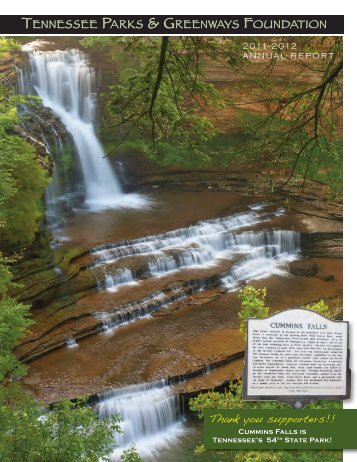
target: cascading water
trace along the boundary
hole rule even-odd
[[[94,126],[96,110],[95,72],[89,65],[86,55],[79,50],[73,49],[50,51],[37,50],[29,46],[23,48],[29,53],[30,77],[33,89],[41,99],[44,106],[50,108],[65,126],[67,131],[71,134],[80,165],[84,187],[85,205],[93,210],[113,207],[138,208],[144,207],[148,200],[137,194],[124,194],[118,179],[96,135]]]
[[[183,228],[165,233],[133,240],[98,247],[92,250],[92,254],[98,258],[92,266],[95,272],[99,289],[114,291],[124,285],[138,283],[142,278],[157,277],[164,277],[173,272],[178,271],[207,269],[216,265],[223,259],[232,261],[231,269],[220,277],[221,285],[230,290],[235,290],[248,280],[261,278],[271,274],[283,275],[285,272],[282,268],[290,261],[297,258],[300,248],[300,234],[292,230],[241,231],[246,227],[255,225],[267,221],[271,214],[258,214],[254,211],[247,213],[241,213],[222,218],[204,221],[198,223],[187,228]],[[142,262],[141,268],[134,273],[121,262],[129,257],[139,258]],[[239,255],[239,261],[235,263]]]
[[[96,260],[90,267],[93,271],[104,274],[104,284],[99,284],[98,288],[114,291],[123,285],[140,283],[143,278],[164,277],[176,271],[191,271],[195,269],[197,275],[209,266],[217,265],[221,259],[231,260],[230,269],[224,272],[218,272],[214,279],[204,278],[186,282],[172,290],[158,291],[143,299],[123,305],[111,311],[93,313],[102,323],[101,332],[107,332],[118,326],[149,316],[154,312],[186,299],[199,290],[207,289],[211,284],[221,286],[228,290],[236,290],[250,279],[256,279],[273,274],[286,274],[284,267],[289,261],[298,258],[300,247],[300,234],[292,230],[245,230],[269,220],[273,214],[251,211],[247,213],[240,213],[221,218],[198,222],[192,226],[128,241],[124,241],[100,246],[91,251]],[[178,416],[178,399],[166,381],[130,386],[125,388],[102,394],[97,409],[101,417],[120,413],[124,421],[123,432],[116,435],[118,447],[111,456],[111,462],[120,462],[123,451],[134,441],[139,451],[146,461],[155,461],[163,446],[172,444],[185,428]],[[136,275],[122,265],[127,259],[140,259],[142,268]],[[121,265],[112,273],[107,267]],[[211,368],[207,367],[203,373],[210,374]]]
[[[139,319],[148,318],[150,314],[165,307],[167,307],[178,301],[183,300],[187,297],[186,291],[181,289],[174,289],[169,293],[157,292],[136,302],[132,302],[121,306],[109,312],[97,312],[93,313],[94,317],[102,321],[101,331],[106,332],[111,331],[116,327],[124,325]]]
[[[111,455],[111,462],[120,462],[122,452],[134,442],[142,456],[152,461],[156,450],[178,439],[184,430],[180,417],[178,397],[173,394],[170,386],[164,380],[156,382],[133,385],[99,395],[100,401],[97,406],[97,412],[102,418],[119,413],[125,422],[121,425],[123,432],[115,434],[119,448]]]
[[[251,280],[256,280],[273,275],[288,276],[287,266],[289,262],[298,258],[300,253],[300,233],[293,230],[276,229],[258,230],[246,230],[247,227],[259,226],[284,212],[281,208],[277,211],[258,213],[254,211],[239,213],[225,217],[201,221],[190,226],[155,235],[146,236],[141,238],[102,245],[92,249],[91,253],[95,260],[86,267],[92,271],[97,283],[97,290],[115,293],[122,290],[127,294],[128,286],[140,285],[145,288],[151,278],[160,279],[162,289],[176,277],[176,281],[180,281],[174,288],[166,289],[128,303],[120,304],[107,310],[93,313],[94,317],[102,322],[97,332],[108,332],[115,328],[140,319],[149,317],[156,311],[171,308],[173,304],[190,300],[195,293],[209,289],[221,287],[224,291],[235,291]]]
[[[92,250],[92,254],[98,257],[96,265],[113,262],[123,257],[134,255],[155,253],[155,252],[177,247],[186,247],[190,245],[205,245],[212,246],[217,250],[224,250],[227,246],[225,240],[228,232],[233,231],[237,232],[242,229],[261,223],[269,219],[269,215],[259,215],[253,212],[247,213],[238,213],[227,217],[208,220],[199,222],[186,228],[182,228],[153,236],[148,236],[138,239],[99,246]]]

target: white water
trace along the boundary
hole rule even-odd
[[[82,52],[76,49],[61,51],[45,51],[37,50],[36,47],[25,46],[24,50],[28,52],[31,70],[31,79],[33,87],[45,106],[50,108],[62,122],[72,137],[79,159],[83,178],[86,206],[93,210],[98,210],[111,207],[142,208],[147,204],[147,200],[139,194],[125,194],[113,169],[96,135],[94,126],[96,111],[95,76],[94,70],[90,67],[86,55]]]
[[[126,256],[142,254],[150,254],[160,251],[184,247],[197,246],[212,246],[217,250],[224,250],[227,246],[226,240],[229,236],[228,231],[237,231],[269,220],[271,218],[267,215],[259,215],[253,211],[248,213],[238,213],[227,217],[201,221],[189,227],[179,229],[156,235],[147,236],[142,238],[111,244],[107,244],[93,249],[92,253],[98,257],[96,264],[110,263]]]
[[[123,432],[114,435],[119,447],[111,456],[111,461],[120,462],[122,452],[135,442],[138,450],[143,457],[155,460],[155,454],[164,447],[169,445],[178,440],[185,430],[179,414],[179,398],[173,394],[170,386],[163,380],[157,382],[134,385],[102,394],[97,409],[101,418],[119,413],[124,420],[121,426]]]
[[[110,291],[114,291],[119,287],[122,285],[132,284],[135,283],[132,273],[129,269],[125,268],[120,268],[122,269],[117,270],[115,274],[106,273],[105,276],[105,288],[106,288]]]
[[[68,337],[66,340],[67,346],[70,348],[78,347],[78,343],[76,341],[73,337]]]
[[[168,307],[174,303],[184,299],[188,296],[185,291],[181,289],[174,289],[171,293],[167,294],[163,293],[162,291],[156,292],[136,302],[131,302],[127,304],[119,306],[110,312],[94,312],[92,316],[102,321],[101,332],[112,332],[116,327],[125,325],[131,322],[150,317],[152,313],[160,309]]]
[[[229,290],[236,290],[249,280],[262,278],[272,274],[287,275],[286,267],[288,262],[298,258],[300,247],[300,234],[292,230],[247,230],[246,228],[269,221],[271,215],[256,211],[251,211],[226,217],[198,222],[192,226],[128,241],[107,244],[93,249],[92,253],[97,258],[93,270],[105,273],[104,286],[99,284],[100,289],[116,290],[123,285],[137,283],[147,277],[162,277],[172,272],[215,265],[221,259],[233,260],[229,270],[218,275],[214,284],[223,286]],[[164,381],[130,386],[101,395],[97,408],[99,415],[103,417],[120,413],[124,421],[122,428],[123,432],[116,435],[117,449],[111,454],[111,462],[120,462],[123,451],[135,442],[139,452],[146,461],[156,461],[161,451],[181,440],[185,430],[184,422],[179,416],[178,398],[173,395],[171,387]],[[93,314],[102,321],[101,331],[109,332],[121,325],[149,316],[153,312],[166,307],[179,300],[183,300],[196,291],[204,289],[211,281],[199,278],[171,294],[158,292],[137,302],[121,306],[111,312]],[[134,274],[127,268],[121,266],[114,272],[110,272],[109,266],[129,257],[143,259],[143,269],[136,279]],[[233,257],[237,254],[242,255],[238,262]],[[212,372],[208,366],[204,373]]]
[[[151,277],[164,277],[173,272],[194,269],[198,270],[216,266],[222,260],[233,260],[231,269],[221,275],[221,285],[230,290],[235,290],[250,280],[263,278],[273,274],[278,275],[286,274],[286,264],[297,258],[300,250],[300,234],[292,230],[283,230],[241,231],[247,228],[268,221],[272,214],[252,212],[199,222],[187,228],[183,228],[161,234],[148,236],[143,238],[106,245],[93,249],[92,253],[98,258],[94,265],[99,290],[106,289],[114,292],[124,285],[139,283],[141,279]],[[117,269],[110,266],[130,256],[140,256],[145,256],[141,269],[138,275],[133,274],[130,269],[121,264]],[[242,256],[238,263],[234,263],[238,256]],[[280,209],[277,213],[282,213]]]

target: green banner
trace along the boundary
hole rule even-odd
[[[233,450],[270,449],[357,449],[357,410],[322,410],[266,409],[262,410],[256,409],[247,409],[227,410],[213,409],[204,411],[204,444],[206,449],[229,449]]]

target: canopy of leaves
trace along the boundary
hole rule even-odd
[[[112,127],[120,128],[121,142],[125,141],[130,134],[145,133],[151,140],[154,154],[165,155],[158,147],[160,142],[169,140],[192,150],[197,150],[197,143],[210,139],[217,132],[208,117],[198,113],[198,109],[201,105],[206,104],[222,107],[227,103],[214,86],[202,78],[202,64],[200,58],[202,51],[202,45],[199,39],[194,40],[189,37],[160,38],[154,37],[146,37],[138,38],[132,37],[123,39],[112,38],[112,42],[98,38],[85,38],[81,43],[88,47],[121,45],[121,51],[127,58],[127,63],[122,66],[118,82],[111,86],[108,101],[108,106]]]
[[[296,176],[304,181],[311,178],[330,184],[332,196],[337,196],[341,191],[342,169],[341,160],[342,152],[340,122],[342,99],[342,37],[308,37],[280,38],[283,42],[288,40],[296,42],[299,49],[310,53],[323,51],[329,54],[329,59],[318,60],[314,63],[292,60],[287,53],[283,64],[275,58],[259,65],[244,57],[241,45],[244,38],[230,37],[111,37],[89,37],[82,40],[84,46],[107,52],[112,58],[117,57],[118,67],[118,77],[114,79],[107,102],[110,119],[107,125],[118,130],[118,142],[109,154],[129,139],[137,141],[143,139],[142,147],[151,159],[167,159],[166,163],[179,163],[177,147],[181,146],[182,161],[186,160],[185,151],[205,163],[210,157],[210,145],[201,145],[214,137],[219,131],[210,115],[211,106],[226,107],[237,114],[236,131],[247,136],[231,146],[232,155],[228,158],[221,156],[222,163],[239,162],[243,159],[254,167],[262,162],[279,170],[289,183]],[[236,84],[235,97],[230,97],[229,90],[222,92],[222,85],[214,85],[207,80],[205,72],[207,64],[216,66],[223,74],[228,70]],[[267,112],[256,112],[257,105],[264,105]],[[249,38],[250,43],[258,43],[260,39]],[[237,97],[241,84],[245,90]]]
[[[29,317],[29,306],[19,303],[8,295],[8,289],[16,284],[12,284],[12,275],[8,267],[9,259],[3,258],[0,252],[0,385],[6,379],[11,379],[24,375],[26,368],[23,364],[19,362],[13,352],[13,350],[24,336],[26,330],[32,323]]]
[[[4,380],[5,377],[15,377],[23,375],[27,369],[17,359],[12,350],[18,343],[20,338],[23,337],[25,329],[32,323],[28,318],[29,307],[23,304],[17,302],[8,296],[5,296],[0,299],[0,382]]]
[[[14,38],[10,37],[0,37],[0,59],[5,59],[9,56],[9,52],[20,49],[20,45]]]
[[[116,431],[120,431],[120,420],[119,415],[104,419],[99,419],[96,413],[82,401],[75,404],[68,400],[62,400],[55,404],[51,410],[42,407],[32,398],[20,390],[1,388],[0,393],[0,461],[5,462],[21,461],[32,462],[98,462],[98,460],[108,461],[115,444],[114,436]]]
[[[36,161],[36,155],[34,147],[25,140],[13,132],[14,126],[18,122],[17,107],[20,98],[10,96],[8,89],[0,85],[0,237],[3,245],[14,246],[32,241],[43,217],[43,206],[42,202],[44,190],[48,183],[46,172]]]

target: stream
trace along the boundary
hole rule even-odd
[[[57,50],[42,43],[25,45],[24,50],[28,55],[26,70],[20,74],[19,92],[39,95],[43,105],[50,109],[66,130],[71,144],[75,174],[66,177],[59,167],[58,156],[67,156],[64,139],[53,125],[51,139],[43,132],[42,141],[50,151],[55,146],[57,159],[51,184],[46,193],[46,222],[54,237],[54,247],[74,254],[70,261],[71,275],[66,275],[59,265],[50,271],[56,283],[50,300],[32,311],[36,323],[18,353],[30,366],[24,385],[41,400],[51,402],[61,397],[73,398],[84,394],[96,397],[95,409],[102,417],[119,412],[124,419],[123,432],[117,435],[118,449],[112,454],[112,462],[120,461],[120,453],[134,441],[145,461],[190,460],[193,448],[202,438],[201,424],[183,411],[181,394],[208,389],[240,376],[244,344],[237,328],[237,291],[251,280],[256,287],[268,287],[269,301],[275,309],[302,305],[323,296],[332,298],[341,291],[341,261],[329,258],[320,258],[321,268],[334,274],[334,282],[295,276],[289,272],[289,263],[304,257],[301,235],[310,231],[301,214],[284,208],[270,197],[245,197],[236,192],[165,190],[154,185],[150,191],[126,192],[120,180],[126,169],[106,157],[97,134],[97,91],[96,74],[87,55],[78,49]],[[206,460],[214,461],[216,456],[210,455]],[[30,117],[41,117],[30,111]]]

